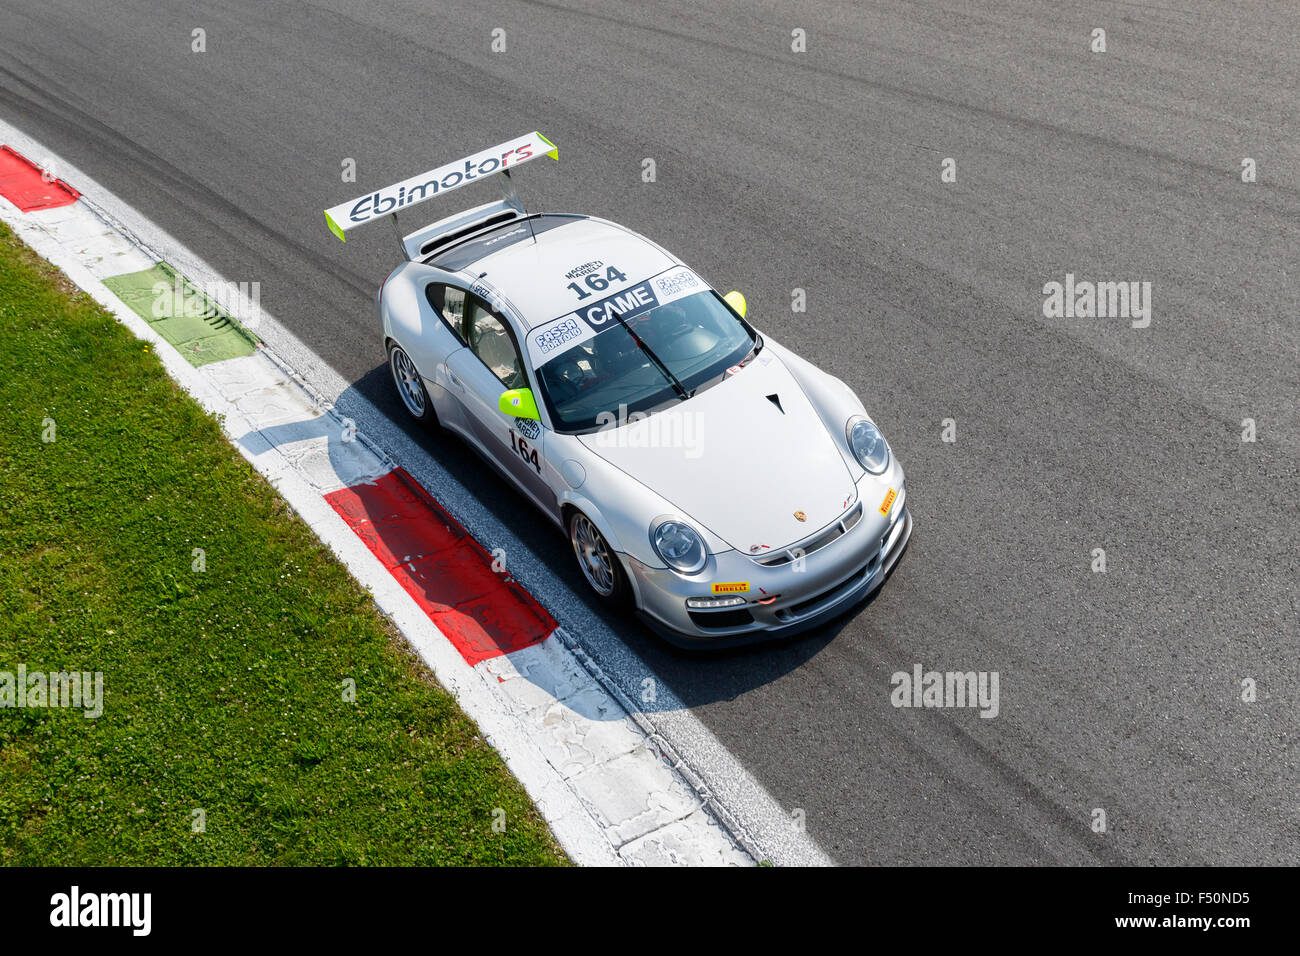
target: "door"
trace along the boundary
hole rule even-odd
[[[426,290],[427,298],[441,322],[441,327],[431,328],[429,337],[434,344],[431,354],[433,361],[432,367],[421,366],[423,374],[432,374],[432,379],[425,379],[426,389],[432,400],[440,423],[445,427],[468,437],[470,432],[470,426],[460,394],[460,388],[449,370],[450,359],[456,352],[465,350],[464,313],[467,292],[459,288],[441,283],[431,283]]]
[[[467,422],[477,444],[506,471],[544,508],[553,514],[556,510],[556,498],[550,482],[554,477],[544,458],[544,430],[538,421],[505,416],[498,408],[500,394],[508,389],[531,387],[519,349],[509,324],[473,294],[466,297],[464,330],[467,347],[452,354],[447,360],[448,374],[455,395],[463,404]]]

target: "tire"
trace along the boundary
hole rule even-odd
[[[601,600],[612,607],[625,607],[630,601],[630,586],[617,554],[609,545],[594,523],[581,511],[575,509],[570,512],[567,522],[570,542],[580,570],[591,589]]]
[[[431,429],[440,427],[432,401],[425,388],[423,380],[410,357],[397,343],[390,342],[388,349],[388,366],[399,400],[411,418],[423,426]]]

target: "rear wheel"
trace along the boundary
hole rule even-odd
[[[615,607],[626,603],[630,592],[630,588],[618,557],[594,523],[581,511],[574,510],[570,513],[568,523],[570,540],[581,571],[593,591],[604,601]]]
[[[416,421],[425,426],[437,426],[437,419],[432,402],[425,388],[423,380],[410,357],[397,343],[390,343],[388,350],[388,364],[400,399],[408,414]]]

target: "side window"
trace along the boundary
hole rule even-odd
[[[519,353],[509,332],[500,319],[495,316],[478,300],[471,297],[468,303],[466,329],[468,333],[467,345],[508,389],[527,387],[527,381],[522,369]]]
[[[462,343],[466,342],[464,315],[465,309],[465,292],[457,288],[436,283],[428,286],[427,293],[431,305]]]

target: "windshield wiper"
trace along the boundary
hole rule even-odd
[[[611,314],[627,331],[641,350],[647,355],[656,367],[670,383],[680,398],[685,401],[690,395],[679,380],[649,347],[624,319],[621,314],[611,309],[606,309],[607,314]]]

